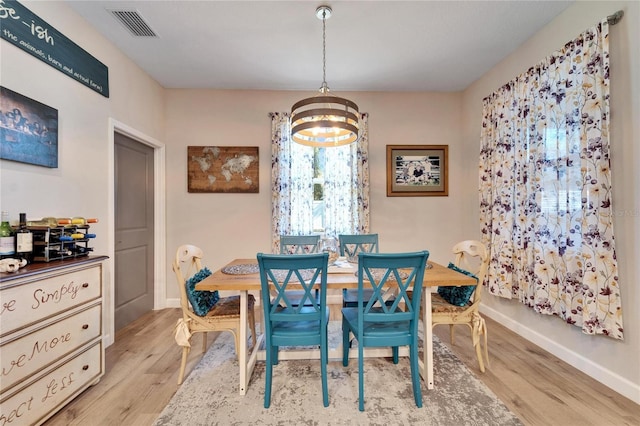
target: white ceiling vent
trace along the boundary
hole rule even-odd
[[[158,36],[145,21],[138,11],[134,10],[110,10],[110,13],[135,36],[140,37],[158,37]]]

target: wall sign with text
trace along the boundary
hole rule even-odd
[[[106,66],[76,44],[18,2],[14,0],[0,0],[0,35],[3,39],[104,96],[109,98],[108,70]]]

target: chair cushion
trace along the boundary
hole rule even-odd
[[[474,284],[469,286],[438,286],[437,292],[443,299],[455,306],[464,306],[468,304],[472,294],[476,287]],[[448,268],[472,277],[478,279],[474,274],[458,267],[454,263],[449,263]]]
[[[431,299],[432,312],[434,315],[439,314],[444,314],[448,315],[453,314],[460,314],[465,312],[470,306],[457,306],[450,303],[444,299],[438,294],[437,294],[432,294]]]
[[[231,318],[235,317],[239,318],[240,314],[240,296],[236,295],[234,296],[229,296],[220,298],[207,314],[207,319],[212,319]],[[252,294],[248,294],[248,312],[252,312],[254,310],[255,298]]]
[[[211,275],[211,271],[206,267],[204,267],[186,281],[186,290],[188,299],[196,315],[201,316],[205,316],[213,307],[219,299],[218,291],[201,291],[195,290],[196,284]]]

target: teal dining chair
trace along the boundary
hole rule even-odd
[[[393,363],[398,364],[398,347],[408,345],[414,398],[418,408],[422,407],[422,398],[418,360],[418,328],[421,296],[425,267],[429,254],[427,250],[418,252],[384,254],[360,253],[358,264],[358,307],[342,307],[343,356],[343,365],[348,367],[349,357],[349,337],[352,332],[358,344],[359,411],[364,411],[364,347],[392,347]],[[364,300],[364,290],[371,290],[372,294],[368,301]],[[393,302],[389,306],[387,296],[390,292],[395,295]],[[412,290],[413,298],[407,293]]]
[[[282,235],[280,238],[280,254],[310,254],[319,252],[320,235]],[[299,304],[303,293],[298,290],[290,290],[289,297],[295,304]],[[318,290],[314,293],[318,296]]]
[[[327,253],[300,255],[259,254],[257,258],[260,272],[261,290],[264,318],[265,349],[266,353],[264,408],[269,408],[271,399],[272,377],[273,366],[278,364],[278,351],[280,346],[319,346],[320,354],[323,403],[326,408],[329,403],[328,395],[327,372],[328,353],[327,330],[329,315],[326,302],[328,257]],[[292,287],[303,290],[304,295],[300,303],[292,303],[287,290]],[[319,298],[314,297],[313,291],[319,287]]]
[[[353,262],[357,257],[360,252],[371,253],[379,253],[378,234],[356,234],[352,235],[348,234],[341,234],[338,238],[340,250],[340,255],[349,259]],[[343,289],[343,307],[353,307],[357,306],[357,290],[353,289]],[[371,296],[372,291],[365,291],[365,301]]]
[[[299,254],[318,253],[319,247],[320,235],[282,235],[280,238],[280,254]]]

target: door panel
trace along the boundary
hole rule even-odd
[[[153,308],[154,298],[154,230],[153,226],[154,214],[154,152],[152,148],[116,132],[114,136],[115,144],[115,300],[115,330],[117,331]]]

